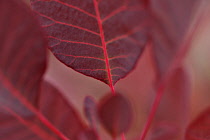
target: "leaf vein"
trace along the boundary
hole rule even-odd
[[[106,42],[107,45],[114,42],[125,38],[130,36],[131,35],[136,33],[142,30],[144,26],[145,24],[146,26],[146,22],[144,22],[144,23],[139,26],[138,26],[135,28],[133,30],[121,35],[109,40],[109,41]]]
[[[50,36],[47,37],[52,38],[58,40],[62,42],[73,43],[77,44],[81,44],[93,46],[99,48],[104,48],[102,46],[89,43],[85,42],[83,42],[73,41],[60,39],[56,37]]]
[[[90,30],[79,26],[68,23],[61,22],[54,19],[45,15],[40,13],[36,11],[35,12],[41,16],[46,18],[58,24],[64,25],[72,27],[77,28],[81,30],[86,31],[99,36],[100,34],[96,32]],[[57,24],[53,24],[51,26],[55,25]]]
[[[51,122],[44,117],[46,116],[44,116],[33,106],[29,102],[20,92],[20,91],[13,86],[10,81],[2,72],[1,70],[0,72],[0,81],[2,81],[2,83],[8,90],[10,92],[24,105],[36,115],[43,124],[47,127],[53,132],[59,136],[62,140],[69,140],[64,134],[51,124]]]
[[[60,53],[55,53],[53,54],[61,55],[68,56],[76,58],[83,58],[90,59],[94,59],[102,61],[104,61],[104,59],[94,57],[88,56],[77,56],[68,54]]]

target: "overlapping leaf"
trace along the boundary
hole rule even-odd
[[[185,68],[178,68],[175,72],[167,86],[165,93],[162,99],[153,122],[153,124],[151,127],[150,133],[148,135],[147,140],[182,140],[184,135],[185,130],[189,116],[190,101],[191,87],[191,80],[190,76],[188,72]]]
[[[40,94],[36,96],[37,100],[36,104],[32,105],[26,100],[24,103],[25,97],[18,98],[12,94],[19,94],[17,90],[16,93],[11,92],[8,87],[1,88],[0,93],[1,93],[0,108],[0,136],[1,140],[25,140],[23,139],[32,140],[44,140],[48,139],[57,140],[61,140],[66,139],[64,140],[72,139],[76,140],[81,134],[85,130],[84,126],[78,116],[74,109],[69,105],[61,95],[61,93],[57,90],[50,84],[46,82],[43,82]],[[7,90],[9,91],[2,91]]]
[[[115,138],[119,135],[127,131],[129,128],[131,124],[133,118],[133,114],[130,102],[123,96],[120,94],[115,95],[109,94],[110,95],[106,96],[100,101],[98,109],[98,113],[99,119],[101,123],[108,132]]]
[[[120,79],[126,76],[135,66],[136,62],[143,50],[146,40],[147,40],[145,26],[147,25],[146,21],[147,15],[144,9],[144,5],[140,1],[136,0],[71,0],[31,0],[32,4],[32,7],[39,17],[42,25],[47,33],[50,42],[49,46],[50,49],[59,60],[68,66],[79,72],[102,81],[112,86]]]
[[[184,42],[183,41],[187,38],[185,38],[191,24],[190,23],[192,22],[193,14],[196,10],[197,6],[199,6],[199,1],[197,0],[150,0],[149,4],[149,8],[151,15],[152,27],[151,34],[153,42],[153,46],[154,60],[156,64],[157,68],[157,72],[158,76],[162,76],[168,69],[170,66],[172,61],[175,57],[177,53],[182,47],[186,47],[187,46],[182,46]]]
[[[7,140],[61,140],[76,139],[81,132],[85,131],[84,126],[74,109],[67,103],[60,93],[48,83],[42,83],[42,78],[46,65],[46,52],[45,48],[46,44],[42,33],[37,21],[33,17],[33,15],[27,6],[25,6],[20,0],[1,0],[0,3],[0,140]]]

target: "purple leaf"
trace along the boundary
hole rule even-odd
[[[191,78],[186,68],[179,68],[177,69],[176,69],[169,83],[168,83],[165,91],[155,117],[149,134],[148,135],[148,139],[146,140],[182,140],[183,138],[185,129],[189,118],[190,102],[190,97],[192,89],[191,90],[192,85]]]
[[[48,83],[42,81],[46,65],[46,43],[44,39],[44,36],[37,22],[29,8],[20,1],[18,0],[1,0],[0,3],[0,140],[7,140],[63,140],[76,139],[77,135],[82,131],[84,131],[85,127],[76,112],[62,96],[61,93]]]
[[[115,83],[120,79],[126,76],[134,67],[144,48],[147,38],[146,36],[147,32],[146,28],[147,22],[147,14],[144,5],[140,1],[132,0],[105,0],[101,1],[93,0],[52,0],[48,1],[44,0],[31,0],[32,7],[39,17],[41,23],[48,35],[50,49],[61,62],[79,72],[102,81],[109,85],[112,88]]]
[[[98,109],[98,113],[101,123],[108,132],[114,137],[116,137],[122,133],[126,132],[129,128],[131,124],[133,116],[132,109],[130,103],[125,97],[120,94],[116,94],[116,95],[109,94],[109,95],[105,97],[100,101]]]
[[[153,48],[154,58],[155,64],[157,68],[157,72],[158,76],[161,76],[165,74],[165,73],[171,65],[172,61],[174,60],[177,53],[182,47],[186,47],[187,46],[182,46],[189,32],[189,28],[191,24],[193,17],[193,15],[199,5],[199,1],[197,0],[150,0],[150,4],[149,9],[151,14],[151,18],[152,28],[151,33]]]

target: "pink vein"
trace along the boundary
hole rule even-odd
[[[73,8],[89,16],[96,18],[96,16],[92,14],[91,14],[84,10],[72,5],[62,2],[59,0],[52,0],[54,1],[67,6],[71,8]]]
[[[72,41],[60,39],[56,37],[50,36],[47,37],[52,38],[58,40],[62,42],[66,42],[70,43],[81,44],[88,45],[100,48],[104,48],[101,46],[97,45],[85,42],[82,42]]]
[[[45,0],[44,2],[49,2],[53,1],[64,5],[70,8],[76,9],[77,10],[83,13],[92,17],[96,18],[96,16],[92,14],[91,14],[88,12],[82,9],[77,7],[63,2],[59,0],[53,0],[47,1]],[[34,2],[31,2],[31,4],[34,4],[38,2],[42,2],[44,1],[42,0],[38,0]]]
[[[193,27],[192,26],[190,32],[188,32],[183,40],[183,41],[180,47],[181,48],[177,53],[172,61],[171,65],[164,76],[159,83],[157,90],[157,93],[154,102],[150,111],[148,119],[145,125],[141,135],[140,138],[140,140],[144,140],[146,136],[147,132],[148,132],[151,125],[151,124],[156,112],[161,100],[164,93],[165,87],[166,89],[167,84],[174,73],[177,67],[181,64],[187,53],[190,49],[191,45],[191,43],[196,32],[199,27],[200,23],[202,22],[202,18],[206,17],[205,16],[204,10],[199,18],[196,21],[196,22]],[[151,48],[151,43],[150,46]]]
[[[104,59],[94,57],[86,56],[77,56],[68,54],[60,53],[55,53],[53,54],[61,55],[68,56],[76,58],[81,58],[94,59],[102,61],[104,61]]]
[[[121,136],[122,140],[126,140],[125,134],[123,132]]]
[[[113,67],[115,68],[111,68],[111,70],[118,69],[120,69],[126,72],[128,70],[122,67]]]
[[[138,6],[132,7],[128,7],[124,5],[120,7],[112,12],[104,18],[103,17],[102,22],[104,22],[114,16],[126,10],[133,11],[141,11],[145,9],[146,8]]]
[[[108,19],[123,11],[126,10],[127,7],[124,5],[119,8],[110,13],[109,15],[102,19],[102,22],[104,22]]]
[[[51,138],[49,139],[55,140],[55,138],[54,138],[48,134],[44,132],[40,127],[35,124],[32,124],[28,122],[21,118],[21,116],[16,113],[9,108],[5,106],[2,106],[4,107],[0,107],[6,110],[11,114],[19,121],[24,125],[31,129],[31,130],[41,138],[45,140]]]
[[[46,18],[58,24],[64,25],[76,28],[86,31],[99,36],[101,34],[98,33],[85,28],[78,26],[68,23],[61,22],[56,20],[52,18],[42,14],[36,11],[35,12],[41,16]]]
[[[82,72],[82,70],[93,71],[106,71],[106,69],[75,69],[77,70],[81,70]]]
[[[99,26],[101,39],[104,51],[104,53],[106,65],[108,75],[109,83],[110,88],[113,94],[115,94],[114,86],[113,85],[111,72],[110,68],[108,55],[106,45],[104,33],[103,28],[102,21],[100,17],[100,13],[98,8],[98,4],[96,0],[93,0],[94,4],[97,17],[98,24]]]
[[[135,28],[131,31],[124,34],[116,37],[106,42],[106,44],[109,44],[115,41],[120,40],[129,36],[142,30],[144,26],[145,24],[146,26],[146,22],[143,23],[143,24]]]
[[[88,45],[100,48],[104,48],[102,46],[89,43],[85,42],[83,42],[73,41],[60,39],[56,37],[50,36],[47,37],[52,38],[60,41],[63,42],[71,43],[80,44]]]
[[[75,69],[77,70],[81,70],[94,71],[108,71],[105,69]],[[113,67],[115,68],[112,68],[109,70],[120,69],[124,71],[128,71],[122,67]]]
[[[47,120],[39,111],[28,102],[18,90],[18,89],[15,88],[11,83],[7,77],[5,77],[3,73],[0,70],[0,79],[5,88],[7,88],[9,91],[10,92],[24,105],[36,115],[42,123],[46,125],[50,130],[56,134],[63,140],[71,140],[69,139],[64,135]]]
[[[133,55],[118,55],[120,56],[115,56],[108,59],[110,60],[122,58],[126,58],[131,56]]]

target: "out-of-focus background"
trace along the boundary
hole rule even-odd
[[[190,74],[192,78],[191,79],[193,84],[192,88],[192,92],[190,96],[190,103],[189,101],[190,109],[189,122],[193,120],[196,116],[206,108],[210,106],[210,21],[209,14],[206,14],[206,18],[203,18],[200,26],[196,34],[192,43],[192,47],[190,51],[186,57],[184,64],[186,68]],[[125,78],[119,81],[116,85],[116,90],[125,95],[131,101],[133,108],[135,116],[134,123],[132,124],[132,128],[127,135],[130,139],[140,134],[147,117],[153,101],[155,96],[152,86],[154,81],[154,70],[153,61],[151,58],[151,54],[149,49],[146,49],[144,53],[141,57],[135,69]],[[92,78],[83,75],[67,67],[56,59],[49,51],[49,59],[48,68],[45,75],[45,78],[52,83],[57,86],[57,88],[61,90],[67,98],[73,105],[77,109],[81,116],[85,119],[83,113],[83,103],[84,97],[88,95],[93,96],[97,100],[98,100],[108,93],[110,92],[109,87],[103,83]],[[206,0],[200,8],[199,7],[198,13],[204,9],[206,13],[210,13],[210,2]],[[196,20],[198,16],[194,16],[194,20]],[[103,132],[105,137],[109,137]],[[28,3],[30,0],[24,0]]]

